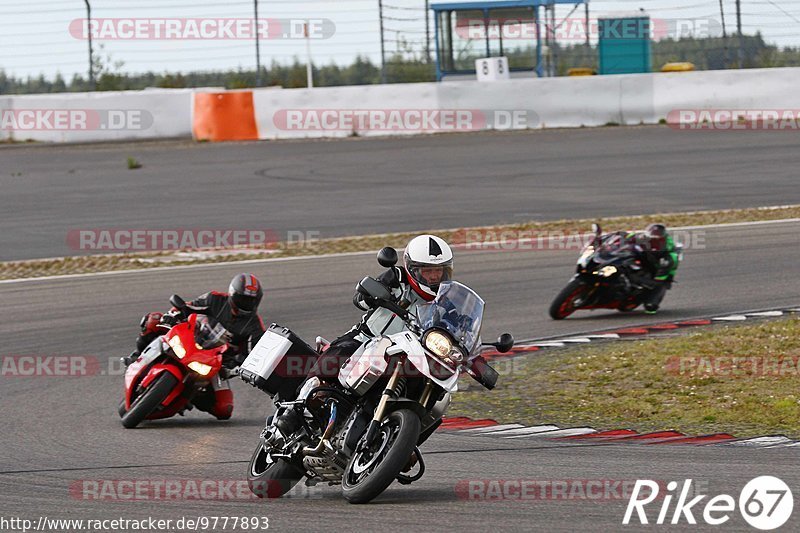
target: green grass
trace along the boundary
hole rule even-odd
[[[130,157],[127,157],[127,167],[130,171],[131,170],[142,168],[142,164],[136,159],[133,157],[128,156]]]
[[[603,429],[628,428],[643,431],[674,429],[688,433],[730,432],[740,436],[781,433],[800,438],[800,376],[797,371],[800,354],[800,317],[795,317],[740,326],[713,327],[682,336],[598,344],[576,349],[542,351],[515,361],[495,363],[507,370],[494,391],[486,391],[464,382],[470,389],[456,395],[448,416],[466,416],[532,424],[552,423],[564,426],[587,425]],[[756,358],[773,370],[752,372],[751,359],[720,367],[725,373],[710,370],[706,363],[722,356]],[[699,358],[705,365],[690,364],[679,358]]]

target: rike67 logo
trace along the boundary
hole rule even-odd
[[[698,524],[693,511],[708,525],[717,526],[728,522],[737,507],[737,503],[733,496],[722,494],[713,497],[701,504],[708,495],[692,493],[692,479],[686,479],[678,493],[678,482],[672,481],[667,484],[666,494],[660,495],[660,488],[664,486],[652,480],[637,480],[627,506],[622,525],[629,525],[635,512],[640,524],[648,524],[648,517],[644,508],[657,499],[661,499],[661,505],[655,524],[662,525],[668,523],[674,525],[684,523],[693,525]],[[774,530],[784,525],[792,515],[793,507],[793,496],[791,490],[781,479],[771,476],[760,476],[749,481],[740,492],[738,502],[738,509],[744,520],[751,526],[760,530]],[[677,500],[673,509],[671,504],[677,495]]]

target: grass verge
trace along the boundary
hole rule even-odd
[[[642,432],[674,429],[693,434],[729,432],[741,437],[778,433],[800,438],[800,315],[791,318],[761,322],[751,325],[713,327],[682,336],[600,344],[583,348],[551,351],[513,360],[513,370],[502,376],[497,389],[489,392],[464,382],[470,389],[456,394],[448,416],[465,416],[531,424],[552,423],[564,427],[585,425],[605,429],[628,427]]]
[[[0,262],[0,279],[10,279],[137,269],[164,266],[228,262],[250,259],[289,257],[378,250],[384,246],[404,247],[408,240],[420,232],[408,232],[313,240],[300,243],[276,243],[259,248],[194,251],[171,251],[132,253],[125,254],[113,253],[34,260]],[[644,227],[647,223],[657,220],[671,227],[783,219],[788,218],[800,218],[800,205],[789,206],[660,214],[592,219],[581,219],[546,221],[535,221],[517,224],[443,230],[429,230],[451,242],[463,242],[464,236],[476,231],[486,235],[504,232],[525,232],[525,237],[546,232],[560,232],[566,234],[576,234],[588,231],[592,222],[599,221],[605,231],[624,230]]]

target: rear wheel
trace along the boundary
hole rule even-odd
[[[297,468],[283,459],[273,459],[269,452],[265,450],[262,441],[255,450],[250,462],[248,474],[248,484],[251,492],[260,498],[279,498],[291,490],[302,478],[304,474]]]
[[[379,495],[393,482],[408,463],[420,434],[420,419],[415,413],[407,409],[401,409],[391,413],[382,423],[373,445],[354,454],[345,471],[342,481],[343,496],[351,503],[367,503]]]
[[[122,415],[122,423],[125,428],[134,428],[156,409],[169,395],[178,383],[177,378],[170,372],[164,371],[152,382],[148,388],[133,401],[129,410]]]
[[[579,308],[585,301],[585,297],[589,289],[589,287],[579,279],[573,279],[567,285],[556,297],[551,304],[549,311],[551,318],[558,320],[566,318]]]

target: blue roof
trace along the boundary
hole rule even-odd
[[[455,2],[441,3],[431,4],[429,8],[435,11],[458,10],[465,10],[493,8],[534,7],[555,4],[575,4],[584,3],[585,0],[485,0],[481,1]]]

